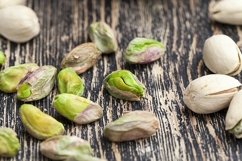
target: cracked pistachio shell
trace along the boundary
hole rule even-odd
[[[164,54],[165,50],[165,46],[160,42],[152,39],[144,38],[134,38],[129,44],[125,52],[124,56],[125,60],[129,63],[138,64],[146,64],[154,61],[158,59]]]
[[[213,73],[231,75],[236,75],[240,73],[242,69],[242,58],[240,50],[235,42],[229,37],[225,35],[214,35],[206,40],[204,45],[203,52],[203,59],[205,64]]]
[[[77,155],[70,157],[64,161],[107,161],[105,159],[101,159],[96,157],[90,156],[92,155],[86,155],[81,154]]]
[[[47,96],[51,91],[54,85],[55,79],[55,77],[57,70],[55,67],[51,66],[42,66],[27,76],[24,80],[20,82],[19,86],[17,88],[17,98],[22,101],[28,102],[30,101],[39,100]]]
[[[44,141],[40,144],[40,150],[43,155],[53,160],[64,160],[72,156],[81,155],[92,155],[92,153],[93,153],[90,145],[89,142],[80,138],[75,136],[61,135],[59,136],[55,136],[48,139]]]
[[[0,8],[4,8],[9,6],[18,5],[25,5],[26,1],[27,0],[0,0]]]
[[[64,68],[66,69],[62,69],[58,74],[57,79],[58,85],[58,89],[60,93],[68,93],[77,95],[81,96],[83,94],[84,90],[84,82],[76,73],[72,68]]]
[[[242,138],[242,107],[241,109],[242,103],[242,90],[241,90],[236,94],[235,94],[230,104],[226,115],[225,122],[225,129],[229,131],[230,133],[234,134],[236,138]]]
[[[86,43],[82,44],[73,49],[71,52],[66,55],[62,61],[61,66],[62,64],[62,68],[71,67],[79,74],[83,73],[94,65],[95,65],[98,59],[100,58],[101,54],[99,50],[97,48],[94,43]]]
[[[38,66],[37,64],[33,64],[29,63],[30,64],[22,64],[14,66],[12,66],[0,72],[0,90],[6,93],[13,93],[17,91],[17,89],[16,89],[21,80],[28,74],[32,72],[38,68]]]
[[[5,64],[6,58],[5,54],[1,51],[0,52],[0,65],[1,65]]]
[[[242,25],[242,1],[240,0],[222,0],[218,1],[211,1],[209,5],[209,14],[211,19],[219,22],[234,25]]]
[[[104,81],[104,85],[108,92],[113,96],[117,98],[126,100],[135,101],[139,101],[141,97],[143,97],[145,92],[145,88],[143,84],[138,80],[136,76],[129,71],[127,70],[118,70],[113,72],[106,77]]]
[[[207,114],[211,113],[216,112],[229,106],[229,104],[233,97],[238,91],[238,87],[242,86],[241,85],[239,81],[232,77],[226,75],[216,74],[210,74],[212,75],[203,76],[194,80],[191,82],[189,84],[185,90],[183,94],[183,98],[184,102],[189,109],[196,113],[203,114]]]
[[[28,132],[30,134],[34,137],[41,140],[49,138],[54,136],[61,135],[64,133],[64,126],[59,122],[55,119],[47,114],[43,113],[41,110],[34,106],[30,104],[24,104],[19,108],[20,116],[21,120],[24,126]]]
[[[22,43],[26,42],[30,40],[39,34],[40,30],[40,26],[38,18],[36,14],[31,8],[21,5],[13,5],[15,6],[11,6],[0,9],[0,34],[9,40],[18,43]],[[13,0],[8,0],[11,1]]]
[[[68,119],[78,124],[86,124],[94,121],[102,117],[103,115],[103,109],[97,104],[85,98],[76,95],[64,93],[56,96],[55,97],[53,103],[54,108],[56,109],[58,113],[59,113]]]
[[[91,24],[89,30],[89,36],[92,41],[93,42],[94,42],[98,49],[103,53],[109,54],[110,53],[116,52],[118,48],[117,41],[114,32],[109,25],[108,25],[104,22],[95,22]]]
[[[146,138],[151,136],[156,133],[156,132],[159,128],[159,122],[158,120],[153,113],[146,111],[132,111],[126,113],[118,119],[113,122],[109,123],[104,129],[104,136],[110,140],[111,141],[116,142],[120,142],[125,141],[134,140],[142,138]]]
[[[0,127],[0,158],[1,156],[6,157],[11,157],[15,156],[18,152],[20,148],[20,144],[18,138],[16,137],[16,133],[12,129],[3,127]]]

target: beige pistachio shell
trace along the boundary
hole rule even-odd
[[[235,42],[229,37],[225,35],[214,35],[206,40],[204,45],[203,52],[203,59],[206,66],[214,73],[230,75],[236,75],[240,73],[242,69],[242,58],[240,50]]]
[[[226,0],[214,1],[214,0],[210,2],[209,7],[209,15],[212,20],[217,21],[223,23],[235,25],[241,25],[242,23],[242,0]]]
[[[18,5],[25,5],[26,4],[26,0],[0,0],[0,8],[4,8],[9,6]]]
[[[189,109],[196,113],[202,114],[206,114],[216,112],[224,108],[228,107],[229,104],[234,95],[238,92],[238,87],[242,85],[239,81],[232,77],[226,75],[216,74],[213,74],[205,76],[196,79],[191,82],[190,83],[185,90],[183,96],[184,103],[186,104]]]
[[[225,129],[228,130],[236,136],[234,137],[241,138],[242,138],[242,127],[241,123],[242,117],[242,90],[240,90],[233,98],[229,106],[229,108],[226,115],[225,122]]]

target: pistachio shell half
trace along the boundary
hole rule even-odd
[[[185,90],[183,96],[184,103],[186,104],[189,109],[196,113],[202,114],[206,114],[216,112],[224,108],[228,107],[229,104],[235,94],[240,90],[237,88],[241,86],[241,83],[239,81],[232,77],[226,75],[216,74],[213,74],[205,76],[196,79],[189,83],[189,84]]]

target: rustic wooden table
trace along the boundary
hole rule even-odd
[[[12,43],[1,37],[0,42],[0,49],[6,53],[8,59],[5,67],[27,62],[34,62],[40,65],[50,64],[59,68],[61,60],[66,53],[79,44],[89,41],[87,32],[87,28],[92,21],[104,20],[116,30],[120,50],[116,54],[104,55],[96,65],[81,76],[85,81],[86,86],[84,96],[100,104],[104,110],[104,117],[98,121],[87,125],[79,126],[65,119],[57,113],[51,105],[52,99],[57,93],[56,87],[47,98],[32,103],[63,123],[67,134],[79,136],[90,141],[96,156],[112,161],[168,161],[187,160],[191,161],[210,160],[242,160],[242,142],[226,132],[224,122],[226,110],[208,115],[197,115],[186,108],[182,100],[182,93],[190,81],[198,77],[210,73],[205,67],[202,60],[202,49],[205,39],[216,33],[223,33],[232,37],[235,41],[239,41],[242,36],[242,31],[240,27],[212,23],[208,17],[208,0],[51,0],[29,0],[27,5],[36,11],[40,21],[41,27],[40,35],[27,43],[21,44]],[[122,143],[112,143],[103,138],[103,127],[109,122],[119,117],[126,110],[144,110],[153,111],[160,120],[160,130],[153,136],[147,139]],[[47,161],[48,159],[42,156],[39,151],[39,141],[30,136],[23,127],[19,117],[18,110],[22,102],[16,100],[16,95],[0,93],[0,126],[12,127],[17,133],[21,143],[21,150],[16,157],[10,160],[27,161]],[[105,76],[116,69],[128,69],[137,75],[147,88],[146,98],[139,102],[129,102],[112,98],[103,87],[103,80]],[[166,43],[166,53],[160,60],[148,65],[128,65],[124,63],[122,56],[123,52],[130,40],[138,36],[153,38]],[[241,74],[237,78],[241,81]]]

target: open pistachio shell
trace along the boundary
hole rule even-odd
[[[97,104],[85,98],[76,95],[64,93],[58,95],[54,98],[53,105],[57,111],[59,113],[68,119],[78,124],[86,124],[94,121],[102,117],[103,115],[103,111],[101,107]]]
[[[230,102],[235,94],[239,91],[238,87],[242,85],[239,81],[232,77],[226,75],[216,74],[212,74],[210,75],[203,76],[201,77],[196,79],[189,83],[189,84],[185,90],[183,96],[184,103],[186,104],[189,109],[196,113],[202,114],[206,114],[216,112],[224,108],[228,107]]]
[[[117,98],[126,100],[135,101],[139,101],[141,97],[143,97],[145,92],[145,88],[143,84],[138,80],[136,76],[129,71],[127,70],[118,70],[113,72],[106,77],[104,81],[104,85],[105,87],[111,95]]]
[[[87,141],[75,136],[61,135],[59,136],[55,136],[48,139],[44,141],[40,144],[40,150],[43,155],[51,159],[56,160],[64,160],[70,157],[78,155],[92,155],[92,153],[93,153],[90,145]]]
[[[16,133],[12,129],[4,127],[0,127],[0,156],[7,157],[11,157],[15,156],[18,152],[20,148],[20,144],[18,138],[16,137]]]
[[[242,56],[240,50],[235,42],[229,37],[225,35],[214,35],[206,40],[204,45],[203,52],[203,59],[205,64],[213,73],[231,75],[236,75],[240,73],[242,69]]]
[[[64,127],[62,124],[52,117],[44,113],[36,107],[30,104],[24,104],[20,107],[19,111],[20,113],[20,117],[23,124],[27,131],[34,137],[41,140],[49,138],[54,136],[61,135],[64,133]]]
[[[14,66],[12,66],[0,72],[0,90],[6,93],[13,93],[17,91],[17,87],[21,80],[26,77],[26,75],[30,74],[31,73],[38,68],[38,65],[36,64],[29,63],[27,64],[22,64]]]

